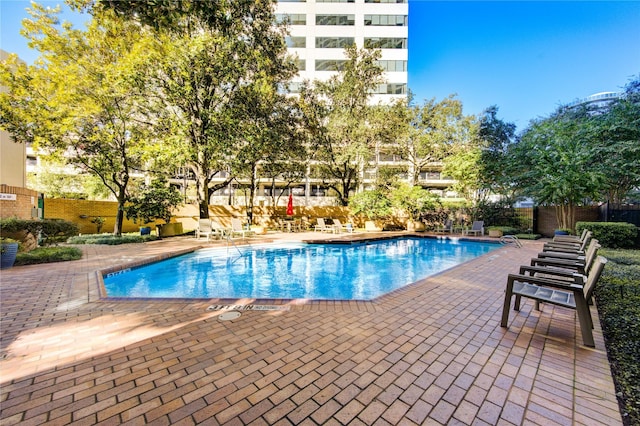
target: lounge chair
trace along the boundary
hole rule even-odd
[[[509,308],[512,296],[515,296],[514,310],[519,311],[522,296],[540,302],[549,303],[577,310],[584,345],[594,347],[595,345],[592,331],[593,323],[590,310],[587,302],[591,297],[597,282],[607,261],[605,257],[599,256],[596,260],[587,277],[580,274],[574,274],[574,281],[569,281],[516,274],[509,274],[506,289],[501,322],[501,327],[508,327]]]
[[[452,233],[453,229],[453,224],[452,220],[448,219],[448,221],[447,219],[442,227],[440,227],[436,228],[435,232],[438,233],[445,233],[447,232]]]
[[[548,269],[565,269],[574,270],[582,274],[588,274],[593,263],[597,255],[597,252],[600,247],[598,240],[593,239],[591,242],[585,254],[584,258],[580,257],[573,258],[541,257],[531,259],[531,266],[525,268],[535,270],[534,268],[542,268],[548,271]],[[521,267],[521,275],[525,267]]]
[[[231,221],[231,228],[229,232],[229,236],[232,237],[235,235],[240,235],[243,239],[248,235],[252,235],[253,231],[248,230],[244,228],[240,219],[236,218],[232,218]]]
[[[585,231],[584,238],[580,241],[555,241],[549,242],[544,244],[544,248],[549,251],[553,251],[554,249],[567,250],[586,250],[587,246],[590,242],[592,237],[592,231]]]
[[[212,234],[215,238],[219,238],[221,239],[225,238],[227,234],[230,230],[226,229],[217,222],[212,220],[211,222]]]
[[[350,233],[354,232],[353,231],[353,225],[350,223],[346,224],[342,224],[340,220],[337,219],[333,219],[333,223],[334,231],[335,233],[339,233],[343,231]]]
[[[584,239],[585,238],[588,231],[587,229],[583,229],[583,230],[580,236],[570,235],[555,235],[553,239],[554,242],[577,242],[581,243]]]
[[[469,234],[478,235],[484,235],[484,222],[482,221],[474,221],[471,228],[463,231],[464,236],[465,235],[471,235]]]
[[[213,235],[212,225],[210,219],[204,219],[200,218],[198,222],[198,227],[195,231],[195,235],[196,239],[200,239],[202,237],[206,237],[209,241]]]
[[[320,231],[323,232],[333,232],[333,228],[330,226],[326,225],[324,219],[322,218],[317,218],[317,223],[314,228],[314,232]]]

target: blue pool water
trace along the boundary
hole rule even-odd
[[[103,277],[108,297],[191,298],[235,298],[369,300],[491,251],[500,245],[489,243],[423,238],[402,238],[357,244],[312,244],[298,243],[251,247],[207,249]]]

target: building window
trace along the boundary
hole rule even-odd
[[[380,60],[375,63],[382,68],[386,72],[407,72],[407,61],[401,60]]]
[[[353,37],[317,37],[315,41],[315,48],[345,48],[354,44],[355,42]]]
[[[306,46],[306,37],[297,37],[289,36],[285,38],[285,39],[287,47],[292,48],[305,48]]]
[[[390,83],[386,84],[381,84],[372,92],[375,94],[386,94],[401,95],[406,94],[407,89],[406,87],[406,83]]]
[[[365,38],[364,43],[366,48],[394,49],[407,49],[407,38]]]
[[[296,64],[297,66],[299,71],[305,71],[306,69],[306,60],[304,59],[298,59],[296,60]]]
[[[290,25],[306,25],[306,14],[276,14],[276,23],[286,23]]]
[[[315,60],[315,71],[341,71],[344,67],[346,60]]]
[[[405,4],[409,1],[407,0],[365,0],[365,3],[390,3],[401,4]],[[281,1],[283,0],[279,0]]]
[[[349,15],[316,15],[316,25],[342,25],[346,26],[347,25],[351,26],[355,25],[355,15],[351,14]]]
[[[407,26],[408,19],[406,15],[364,15],[364,22],[365,26]]]

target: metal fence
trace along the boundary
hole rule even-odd
[[[631,223],[640,228],[640,205],[616,204],[606,203],[601,205],[599,210],[600,216],[600,220],[606,222],[624,222]]]

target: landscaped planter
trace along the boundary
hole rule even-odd
[[[183,227],[181,221],[176,223],[170,223],[161,225],[157,225],[159,230],[159,237],[167,237],[171,236],[180,235],[183,233]]]
[[[498,229],[489,229],[488,232],[489,237],[498,238],[503,236],[503,231]]]
[[[10,268],[14,265],[16,258],[18,250],[19,245],[16,241],[15,243],[2,243],[0,251],[0,269],[6,269]]]

